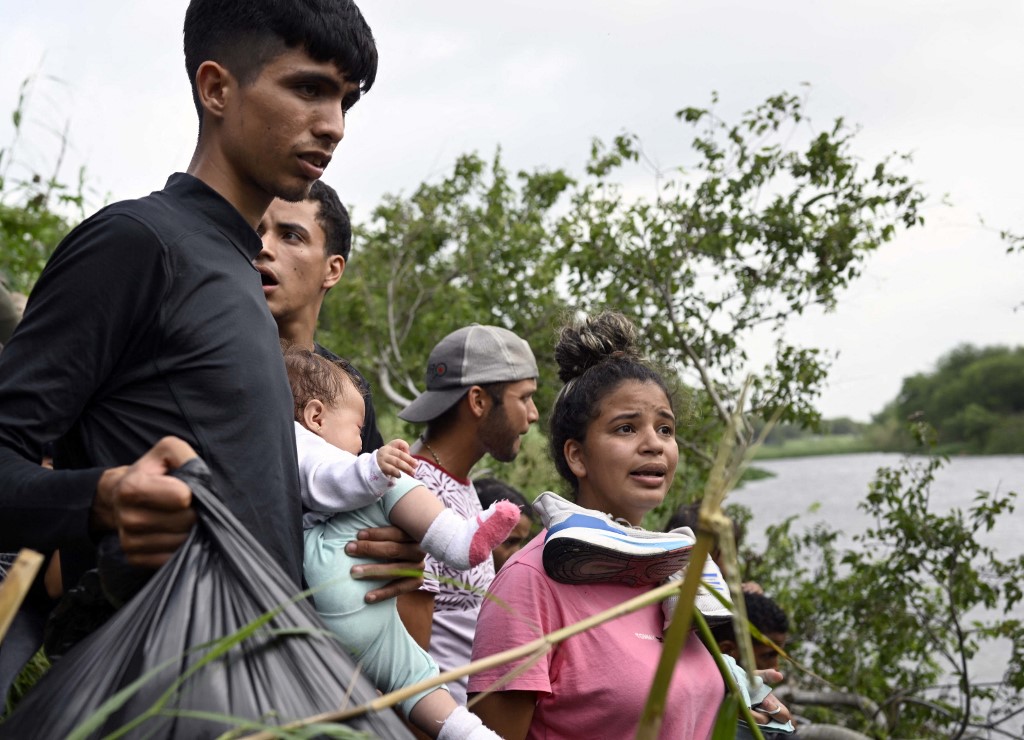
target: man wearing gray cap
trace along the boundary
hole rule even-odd
[[[522,437],[539,416],[532,397],[537,388],[537,364],[528,343],[511,332],[499,327],[473,324],[449,334],[436,345],[429,356],[426,378],[427,390],[398,415],[406,421],[426,424],[425,430],[411,448],[419,462],[415,476],[447,506],[468,519],[482,511],[469,475],[472,467],[487,453],[500,462],[511,462],[519,452]],[[431,653],[442,671],[469,663],[476,621],[483,594],[495,575],[491,558],[470,571],[455,571],[427,555],[424,584],[419,592],[399,596],[399,611],[408,630]],[[460,684],[448,683],[453,697],[461,704],[466,703],[465,680]]]

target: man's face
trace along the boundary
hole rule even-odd
[[[533,400],[533,396],[537,389],[536,379],[526,379],[509,384],[506,388],[500,404],[492,403],[482,420],[478,435],[481,443],[487,453],[500,462],[511,462],[518,454],[521,444],[521,436],[527,433],[531,424],[537,421],[539,415]]]
[[[352,103],[359,86],[348,81],[332,62],[317,62],[302,49],[288,49],[266,64],[251,83],[230,87],[223,105],[223,158],[242,187],[291,201],[299,201],[307,195],[313,182],[321,177],[345,131],[344,107]]]
[[[773,669],[778,670],[779,660],[779,655],[773,648],[754,639],[753,647],[757,670]],[[788,633],[771,632],[764,635],[775,643],[781,648],[784,649],[788,639]]]
[[[344,260],[338,255],[328,255],[325,249],[326,235],[317,220],[320,203],[306,200],[293,203],[276,199],[270,204],[257,229],[264,246],[253,263],[262,276],[263,290],[272,314],[279,323],[310,316],[314,322],[325,290],[336,283],[344,268]]]

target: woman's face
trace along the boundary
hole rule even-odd
[[[632,381],[623,382],[602,400],[599,415],[588,425],[585,441],[567,440],[563,451],[568,465],[579,481],[577,504],[602,511],[638,525],[645,514],[662,502],[671,485],[678,462],[678,447],[675,437],[675,418],[666,394],[656,383]]]

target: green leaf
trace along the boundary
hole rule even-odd
[[[718,712],[713,729],[711,740],[735,740],[736,736],[739,718],[739,701],[736,696],[730,693],[725,698]]]

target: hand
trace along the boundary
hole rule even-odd
[[[781,723],[792,721],[792,715],[788,709],[774,694],[770,694],[761,702],[750,710],[758,724],[764,724],[771,720]],[[767,683],[777,683],[784,679],[780,671],[772,669],[755,671]]]
[[[196,456],[195,451],[185,441],[172,437],[165,437],[133,464],[106,470],[100,478],[92,507],[91,524],[95,530],[117,530],[121,546],[129,563],[140,567],[157,568],[164,564],[184,542],[196,521],[195,513],[191,506],[191,491],[183,482],[166,474]]]
[[[396,478],[403,473],[413,477],[417,465],[416,461],[409,452],[409,446],[407,442],[400,439],[396,439],[379,448],[376,452],[378,467],[389,477]]]
[[[346,553],[352,556],[384,561],[376,564],[366,564],[354,566],[351,571],[352,579],[389,581],[382,586],[367,593],[364,600],[368,603],[374,603],[418,590],[422,584],[423,558],[424,554],[417,543],[398,527],[391,526],[360,530],[357,534],[358,540],[346,544]],[[418,571],[419,575],[400,574],[396,575],[396,571]]]
[[[742,583],[742,591],[746,594],[754,594],[763,595],[764,593],[763,587],[758,582],[748,581]]]

